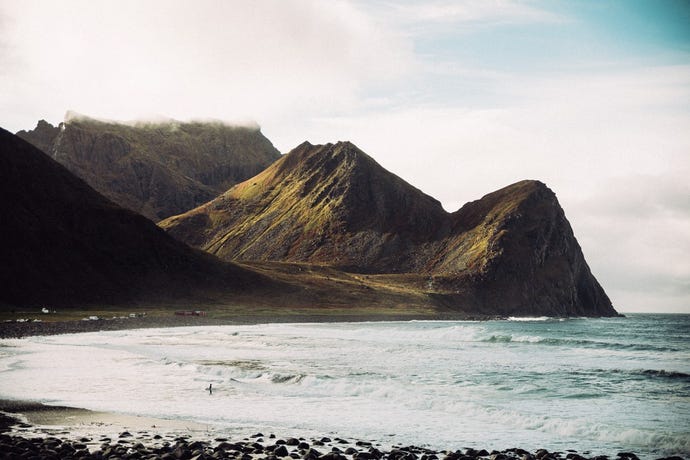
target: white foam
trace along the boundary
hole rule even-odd
[[[665,444],[687,450],[682,436],[671,432],[659,434],[659,428],[690,412],[688,400],[681,402],[675,416],[639,397],[640,389],[617,382],[621,375],[608,375],[600,369],[649,368],[636,352],[600,350],[547,346],[540,343],[567,332],[550,333],[542,321],[534,323],[493,323],[417,322],[264,325],[140,330],[32,338],[11,342],[12,347],[0,347],[0,396],[18,399],[39,399],[57,404],[140,415],[187,419],[244,429],[272,427],[281,432],[311,431],[426,445],[441,448],[471,445],[484,448],[537,447],[594,449],[625,445],[652,448]],[[669,369],[682,362],[666,360]],[[592,396],[575,397],[586,389]],[[213,396],[204,390],[213,383]],[[621,419],[621,413],[636,415]]]
[[[509,317],[508,320],[511,321],[524,322],[545,321],[553,320],[558,321],[562,319],[563,318],[557,318],[545,316],[542,316],[538,317]]]

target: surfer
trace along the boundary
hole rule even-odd
[[[212,395],[212,384],[210,383],[208,388],[209,394],[210,395]]]

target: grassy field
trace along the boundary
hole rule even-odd
[[[248,323],[298,321],[349,321],[399,319],[461,318],[465,316],[461,309],[442,307],[435,301],[433,296],[442,293],[431,278],[415,275],[375,275],[345,272],[325,266],[270,262],[242,263],[249,269],[285,283],[286,289],[268,292],[248,292],[231,297],[208,294],[207,299],[164,303],[140,303],[121,305],[101,305],[54,308],[49,305],[40,305],[29,307],[0,307],[0,321],[37,320],[44,322],[56,322],[79,321],[93,317],[105,320],[128,318],[133,314],[138,320],[143,316],[146,320],[137,323],[164,324],[183,317],[174,315],[179,310],[203,311],[207,314],[202,317],[186,317],[185,323],[196,321],[201,324],[236,322]],[[48,309],[49,313],[41,312],[44,307]]]

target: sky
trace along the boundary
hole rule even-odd
[[[442,202],[447,211],[521,179],[539,179],[557,194],[591,269],[620,312],[690,312],[690,0],[429,0],[328,0],[66,1],[0,0],[0,126],[13,132],[34,127],[40,118],[57,125],[69,110],[95,117],[126,121],[166,117],[182,120],[215,119],[235,123],[255,122],[282,153],[306,140],[317,143],[351,140],[390,171]]]

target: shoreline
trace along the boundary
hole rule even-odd
[[[234,439],[222,430],[193,422],[116,414],[62,406],[50,406],[37,402],[0,399],[0,458],[83,459],[138,459],[197,460],[210,459],[259,460],[524,460],[610,460],[615,455],[616,460],[640,460],[633,452],[621,452],[610,455],[591,456],[587,453],[570,449],[564,452],[551,452],[541,449],[531,452],[516,447],[499,451],[495,450],[453,447],[449,450],[435,450],[417,446],[383,446],[380,442],[343,438],[332,435],[282,438],[272,433],[258,433]],[[666,457],[665,460],[684,460],[680,457]]]
[[[131,318],[120,318],[89,320],[48,321],[10,321],[0,322],[0,339],[18,339],[34,336],[43,336],[78,333],[126,330],[156,328],[237,325],[251,325],[273,323],[313,323],[336,322],[410,321],[416,320],[457,321],[481,321],[507,319],[507,317],[454,315],[441,314],[437,315],[365,314],[339,315],[315,314],[287,314],[278,316],[254,315],[239,315],[226,318],[220,318],[197,316],[150,316]]]
[[[254,314],[249,313],[225,314],[221,317],[213,316],[178,316],[171,313],[165,316],[159,314],[148,316],[100,318],[96,320],[44,320],[37,317],[21,320],[7,320],[0,322],[0,339],[20,339],[25,337],[94,332],[157,328],[208,326],[272,324],[279,323],[328,323],[406,321],[477,321],[509,320],[510,316],[469,314],[447,312],[425,313],[414,312],[406,313],[373,313],[363,312],[341,313],[330,313],[326,311],[312,313],[305,311],[277,314],[258,313]],[[87,310],[82,310],[82,314],[86,319],[92,314]],[[619,313],[618,318],[626,317]],[[563,319],[557,316],[552,319]]]

